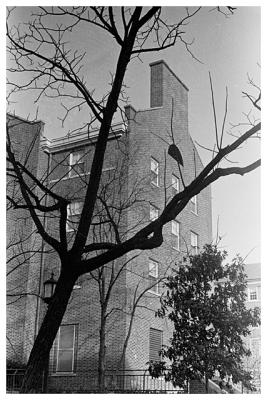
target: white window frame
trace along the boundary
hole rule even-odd
[[[67,232],[71,232],[75,230],[74,229],[72,225],[73,223],[70,218],[81,214],[82,206],[83,206],[83,202],[79,201],[74,201],[70,203],[69,203],[67,207],[67,213],[66,230]],[[80,203],[80,212],[76,212],[75,209],[75,205],[76,205]],[[77,207],[78,208],[79,210],[79,207]]]
[[[251,353],[251,357],[256,356],[260,357],[261,349],[261,338],[259,337],[253,337],[255,338],[250,338],[249,342],[249,346]],[[258,354],[255,354],[255,352],[253,348],[253,342],[258,344]]]
[[[151,184],[155,186],[159,187],[159,162],[155,159],[152,157],[151,156],[150,162]],[[154,173],[156,182],[155,183],[153,178],[152,180],[152,173],[153,175]]]
[[[196,233],[192,231],[190,231],[190,237],[191,249],[193,249],[194,255],[197,255],[199,252],[199,235]],[[195,240],[196,238],[196,242]]]
[[[180,223],[178,221],[174,220],[172,220],[171,223],[171,232],[173,237],[174,235],[175,239],[175,243],[178,245],[173,246],[172,244],[172,246],[175,250],[180,251]]]
[[[75,348],[77,333],[77,325],[75,324],[64,324],[59,327],[59,328],[57,336],[57,340],[56,359],[55,370],[57,374],[70,374],[74,373],[75,353],[76,349]],[[72,326],[73,328],[73,334],[72,347],[68,348],[61,348],[60,345],[60,333],[63,326]],[[72,350],[72,360],[71,371],[63,371],[59,370],[59,352],[63,350]]]
[[[80,149],[82,150],[74,150],[74,151],[70,153],[69,160],[69,177],[75,177],[86,174],[85,173],[85,167],[84,154],[84,150]],[[80,174],[75,171],[75,166],[80,164],[83,164],[83,172]],[[75,156],[76,154],[80,154],[80,156],[77,161],[76,159],[75,161]]]
[[[192,209],[191,207],[191,212],[195,214],[196,215],[198,215],[198,206],[197,195],[193,196],[190,200],[191,204]]]
[[[178,192],[179,194],[180,188],[180,182],[178,177],[174,174],[172,174],[172,192],[173,196],[177,194]]]
[[[149,284],[150,287],[150,278],[152,278],[156,280],[158,280],[159,272],[159,263],[152,259],[149,259],[149,268],[148,272]],[[149,292],[156,294],[159,294],[159,284],[158,282],[155,286],[149,289]],[[153,272],[154,271],[156,272]]]
[[[248,284],[248,289],[247,287],[248,293],[248,300],[246,301],[251,302],[255,302],[259,301],[258,296],[258,288],[257,286],[251,287]],[[256,293],[256,299],[251,299],[251,293],[255,293],[254,292]]]
[[[152,221],[156,220],[159,216],[159,210],[158,208],[154,206],[150,203],[150,220]]]

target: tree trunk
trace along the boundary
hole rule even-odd
[[[209,393],[209,379],[207,374],[205,374],[205,387],[206,393]]]
[[[101,310],[100,335],[99,351],[98,366],[98,388],[101,392],[105,390],[105,375],[106,355],[106,319],[105,317],[106,309],[104,306],[104,310],[102,306]]]
[[[67,307],[68,302],[72,292],[73,287],[77,277],[72,274],[68,273],[62,267],[61,272],[55,291],[54,295],[49,303],[47,311],[33,346],[27,365],[20,393],[37,393],[41,391],[41,387],[42,377],[46,367],[49,354],[63,317]]]
[[[125,340],[123,346],[122,354],[118,365],[118,369],[124,370],[125,368],[125,360],[126,352],[129,340],[131,335],[133,324],[136,308],[136,306],[134,306],[132,311],[129,325]]]

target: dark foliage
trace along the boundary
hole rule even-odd
[[[176,385],[183,387],[187,380],[205,378],[211,379],[216,372],[222,379],[231,376],[234,383],[242,381],[245,387],[253,391],[252,375],[244,369],[242,360],[250,354],[250,350],[245,347],[244,339],[250,332],[250,327],[260,325],[259,308],[251,309],[246,309],[246,278],[243,261],[240,257],[236,257],[231,263],[224,264],[227,253],[219,251],[216,246],[206,245],[200,254],[186,258],[173,275],[168,277],[166,284],[167,291],[161,302],[161,307],[156,314],[160,317],[168,316],[174,325],[174,330],[170,345],[163,348],[161,352],[163,359],[160,363],[150,363],[149,369],[152,376],[164,375],[166,380],[170,380]]]

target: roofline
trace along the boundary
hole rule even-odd
[[[245,266],[249,266],[248,267],[253,265],[258,266],[262,265],[261,264],[261,262],[253,262],[255,263],[251,263],[245,264]]]
[[[12,114],[7,112],[6,115],[9,117],[14,119],[14,118],[22,121],[23,122],[31,124],[37,124],[42,123],[40,124],[45,124],[42,120],[38,120],[32,121],[29,120],[16,115],[17,114]]]
[[[98,137],[99,129],[96,129],[89,132],[80,132],[73,134],[55,138],[51,140],[43,136],[41,140],[41,146],[43,150],[47,152],[52,153],[68,149],[71,149],[86,145],[92,144],[96,142]],[[126,131],[126,127],[124,123],[117,123],[112,126],[110,132],[108,140],[112,140],[122,136]]]
[[[174,72],[164,60],[160,60],[153,62],[149,64],[150,67],[157,64],[164,64],[168,69],[182,85],[188,92],[189,90],[189,89],[178,77]]]

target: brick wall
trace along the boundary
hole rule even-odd
[[[189,386],[189,393],[192,394],[204,394],[206,393],[205,384],[199,380],[191,380]]]
[[[185,183],[189,183],[197,172],[203,167],[188,131],[188,90],[163,61],[151,64],[151,109],[137,112],[129,105],[126,110],[129,119],[127,133],[119,139],[109,141],[104,166],[103,187],[109,182],[113,183],[106,193],[109,201],[126,205],[120,216],[120,231],[125,238],[132,236],[134,232],[149,221],[150,203],[162,211],[166,202],[172,196],[171,181],[172,172],[181,179],[176,162],[167,154],[168,146],[172,143],[171,132],[171,118],[175,143],[181,151],[184,162],[182,172]],[[159,263],[159,273],[162,277],[168,268],[176,262],[187,252],[191,230],[198,234],[200,247],[211,240],[211,197],[209,188],[198,195],[198,216],[191,212],[191,204],[187,205],[177,219],[180,224],[180,252],[172,248],[171,222],[163,228],[164,242],[160,248],[143,252],[131,262],[131,258],[141,252],[134,252],[117,261],[117,268],[127,261],[127,266],[116,283],[109,305],[109,310],[114,309],[107,323],[107,369],[115,369],[118,363],[129,324],[133,297],[136,287],[139,293],[147,287],[149,258]],[[74,289],[62,324],[78,324],[77,369],[72,375],[52,374],[49,381],[53,390],[73,390],[87,385],[88,370],[96,370],[98,361],[100,316],[99,293],[96,281],[88,274],[79,279],[79,289]],[[159,307],[159,295],[149,292],[143,297],[135,316],[132,332],[127,350],[125,364],[126,369],[144,369],[149,358],[149,328],[163,330],[163,343],[167,344],[172,328],[169,321],[155,318],[155,312]],[[86,152],[85,173],[81,178],[68,176],[70,146],[63,145],[57,151],[50,149],[50,166],[49,183],[54,190],[70,199],[82,199],[88,182],[92,156],[92,142],[83,145]],[[55,253],[50,251],[41,258],[36,258],[29,264],[30,278],[26,277],[29,289],[39,290],[36,284],[47,279],[53,270],[58,277],[60,263]],[[29,322],[24,338],[34,338],[35,320],[33,316],[37,305],[33,300],[28,299],[26,317]],[[151,156],[159,162],[159,188],[150,184],[150,160]],[[58,215],[54,214],[52,218],[47,219],[47,230],[56,237],[58,230]],[[48,157],[42,151],[39,155],[39,176],[44,173],[48,163]],[[37,322],[39,326],[45,311],[45,304],[39,303],[40,313]],[[53,364],[53,352],[51,352],[51,367]],[[112,265],[107,265],[107,275]],[[136,197],[138,202],[130,201]],[[89,239],[93,238],[91,231]],[[43,269],[39,271],[42,263]],[[71,233],[69,237],[71,244]]]
[[[28,212],[24,210],[7,210],[7,261],[12,259],[7,265],[7,290],[9,294],[31,293],[31,288],[28,283],[33,279],[36,279],[36,271],[38,276],[39,265],[36,264],[33,271],[30,266],[32,262],[31,255],[27,251],[32,250],[37,245],[36,240],[36,236],[32,234],[34,227]],[[32,336],[24,335],[29,326],[34,326],[36,314],[36,296],[24,296],[20,297],[7,297],[7,359],[11,361],[26,362],[25,346],[32,344]],[[17,159],[22,163],[25,163],[29,170],[35,175],[37,174],[40,138],[43,126],[42,122],[33,123],[14,116],[8,115],[7,118],[9,129],[9,133],[13,149]],[[20,198],[20,192],[17,187],[15,191],[11,180],[8,176],[7,181],[7,191],[9,195],[16,199]],[[28,302],[33,302],[34,304],[30,314],[28,314]],[[13,256],[20,254],[22,251],[26,253],[17,257]],[[33,291],[32,293],[38,293],[37,291]]]
[[[50,371],[49,386],[54,391],[69,391],[81,388],[96,388],[97,381],[96,372],[98,364],[99,335],[100,323],[100,301],[98,283],[93,279],[97,277],[98,270],[93,275],[87,274],[78,279],[78,284],[71,297],[62,324],[76,324],[78,332],[76,359],[76,367],[74,372],[70,374],[54,373],[53,368],[54,360],[52,351],[50,357]],[[128,145],[126,137],[109,141],[103,169],[103,174],[100,192],[110,204],[117,205],[125,201],[127,191],[121,189],[127,187],[129,154],[125,149]],[[73,148],[63,148],[57,152],[51,152],[51,173],[49,177],[49,182],[53,190],[71,200],[83,200],[89,179],[92,157],[92,146],[89,142],[84,148],[85,154],[85,173],[81,176],[69,177],[68,173],[69,165],[69,155]],[[116,368],[120,359],[125,335],[125,311],[123,306],[126,302],[125,298],[126,294],[125,271],[121,272],[111,293],[108,309],[111,313],[107,320],[106,333],[106,369],[112,369]],[[60,262],[56,254],[52,252],[45,256],[43,281],[49,277],[52,270],[56,278],[59,274]],[[48,221],[47,228],[50,234],[57,237],[58,231],[58,215],[54,215]],[[104,269],[107,290],[112,264],[108,264]],[[119,226],[121,232],[125,231],[126,221],[126,214],[122,213]],[[114,268],[116,273],[125,261],[125,257],[116,261]],[[73,233],[69,231],[68,236],[70,247],[73,239]],[[88,241],[92,240],[93,233],[91,229]],[[88,374],[93,370],[93,376],[88,380]],[[95,229],[94,234],[99,234]],[[98,213],[98,208],[94,214]]]
[[[129,120],[129,137],[130,145],[138,148],[134,164],[130,166],[130,174],[145,183],[143,194],[143,223],[149,222],[149,211],[150,203],[161,211],[172,195],[171,181],[172,173],[180,179],[180,187],[182,188],[181,178],[177,164],[167,153],[168,147],[172,142],[171,133],[171,121],[173,113],[172,127],[175,143],[181,151],[184,163],[182,173],[185,184],[189,183],[202,168],[202,164],[188,131],[188,90],[163,61],[151,64],[151,109],[136,112],[133,119]],[[173,249],[172,244],[171,223],[167,224],[163,230],[164,242],[160,248],[149,251],[144,251],[132,265],[127,275],[127,290],[130,295],[138,283],[142,289],[148,284],[148,272],[149,258],[159,263],[160,276],[164,275],[168,267],[176,262],[190,250],[190,239],[191,231],[199,235],[199,247],[211,241],[212,237],[211,228],[211,193],[209,187],[197,196],[198,210],[198,215],[193,214],[190,202],[176,219],[180,224],[180,251]],[[145,307],[139,309],[136,316],[127,352],[126,367],[134,369],[146,368],[146,364],[149,360],[149,329],[153,328],[163,330],[163,341],[166,345],[171,334],[172,327],[169,321],[155,318],[155,311],[160,307],[159,296],[152,293],[147,293],[140,304]],[[159,187],[150,184],[150,161],[151,155],[159,164]],[[132,224],[139,218],[135,210],[130,210],[128,214],[128,225]],[[132,296],[128,295],[129,309]],[[127,322],[129,326],[129,317]]]

